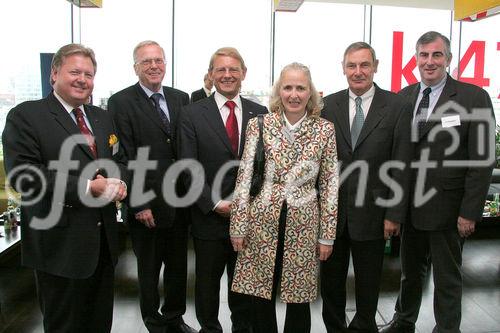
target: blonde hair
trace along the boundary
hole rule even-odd
[[[66,58],[75,55],[79,55],[90,58],[93,65],[94,71],[94,75],[97,69],[97,64],[94,52],[92,49],[80,44],[71,43],[73,44],[68,44],[63,46],[57,51],[53,57],[51,64],[51,68],[54,72],[54,70],[59,70],[63,63]],[[51,77],[50,82],[52,86],[55,83]]]
[[[244,61],[241,55],[236,48],[232,47],[224,47],[220,48],[212,55],[210,59],[208,71],[211,72],[213,69],[213,65],[216,57],[219,56],[228,56],[233,58],[239,61],[241,65],[243,71],[246,71],[247,69],[245,65]]]
[[[270,106],[269,108],[270,112],[283,113],[285,108],[281,100],[280,93],[284,73],[290,70],[298,70],[303,72],[306,76],[308,80],[311,95],[309,100],[306,105],[306,111],[309,116],[315,117],[319,117],[323,106],[323,102],[321,97],[319,93],[314,86],[309,68],[301,63],[293,62],[293,63],[286,65],[282,70],[278,79],[275,83],[272,89],[272,93],[270,97]]]

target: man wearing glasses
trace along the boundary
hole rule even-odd
[[[133,187],[139,188],[140,193],[145,193],[144,200],[135,200],[132,196],[128,201],[128,223],[133,249],[137,258],[137,263],[140,293],[140,307],[144,323],[150,332],[163,332],[166,328],[168,332],[197,332],[183,322],[182,316],[186,309],[187,247],[187,226],[183,211],[168,204],[162,193],[163,178],[167,169],[178,159],[175,150],[176,122],[181,108],[189,103],[189,95],[179,90],[161,85],[165,74],[165,56],[163,48],[155,41],[143,41],[136,46],[133,52],[134,68],[139,82],[111,96],[108,103],[108,108],[112,113],[117,126],[121,143],[129,160],[136,160],[141,151],[146,150],[147,161],[156,163],[155,168],[149,168],[143,177],[139,171],[132,174]],[[162,264],[164,265],[163,277],[164,301],[160,308],[160,298],[158,289],[159,277]],[[176,192],[181,197],[180,188],[176,185]]]

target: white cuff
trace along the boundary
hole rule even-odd
[[[334,240],[318,239],[318,243],[319,243],[323,245],[332,245],[334,244]]]

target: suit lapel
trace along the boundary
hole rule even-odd
[[[350,129],[349,120],[349,99],[348,90],[345,91],[340,99],[339,99],[335,108],[333,111],[336,116],[338,120],[338,126],[341,133],[346,143],[352,148]]]
[[[306,144],[304,142],[308,141],[310,138],[312,123],[314,122],[314,118],[307,116],[303,121],[300,126],[298,131],[295,134],[295,142],[299,143],[302,147]]]
[[[172,94],[165,88],[163,88],[164,94],[167,104],[169,116],[170,126],[170,130],[172,138],[175,138],[175,131],[176,127],[175,125],[179,116],[178,113],[180,111],[181,105],[177,105],[179,104],[179,102],[176,97]]]
[[[210,97],[202,101],[206,102],[203,105],[204,110],[203,114],[208,124],[219,137],[228,150],[232,152],[231,145],[222,119],[216,102],[212,94]]]
[[[288,140],[284,137],[283,130],[283,126],[284,126],[282,118],[283,116],[281,113],[276,112],[268,114],[264,119],[269,119],[268,123],[264,124],[265,129],[265,133],[269,133],[269,142],[271,149],[272,160],[277,164],[275,165],[280,165],[284,162],[282,156],[286,154],[286,150],[290,144]]]
[[[241,157],[244,147],[246,136],[245,130],[247,127],[248,122],[250,118],[255,117],[256,115],[250,103],[245,99],[241,97],[240,97],[242,104],[242,120],[240,137],[239,152],[239,157]]]
[[[381,93],[379,88],[375,85],[375,93],[364,123],[355,146],[358,146],[364,141],[383,118],[386,112],[386,102]]]
[[[148,97],[142,88],[139,83],[136,83],[135,87],[137,95],[136,96],[136,101],[140,108],[152,121],[157,126],[166,134],[169,134],[167,130],[163,125],[162,121],[155,108],[153,104]],[[167,104],[170,112],[170,107],[168,103],[168,98],[167,100]]]
[[[99,116],[97,112],[89,107],[90,106],[85,106],[85,111],[93,132],[95,143],[96,143],[97,155],[98,158],[106,158],[109,154],[109,150],[108,152],[109,146],[108,139],[103,131],[102,126],[100,122]]]
[[[166,99],[170,121],[171,124],[174,123],[177,118],[177,105],[173,103],[177,100],[176,99],[175,97],[171,95],[167,89],[163,88],[164,95]]]
[[[80,135],[81,133],[77,125],[70,115],[53,94],[48,95],[48,100],[50,111],[54,117],[55,121],[60,124],[63,129],[68,133],[71,138],[74,135]],[[85,145],[76,145],[81,149],[92,159],[95,159],[88,145],[84,144]],[[92,122],[90,126],[93,126]]]

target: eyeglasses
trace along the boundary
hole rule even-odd
[[[146,67],[146,66],[150,66],[154,63],[153,62],[157,65],[164,65],[165,63],[164,59],[160,58],[151,59],[151,58],[149,59],[145,59],[139,62],[139,64]]]

